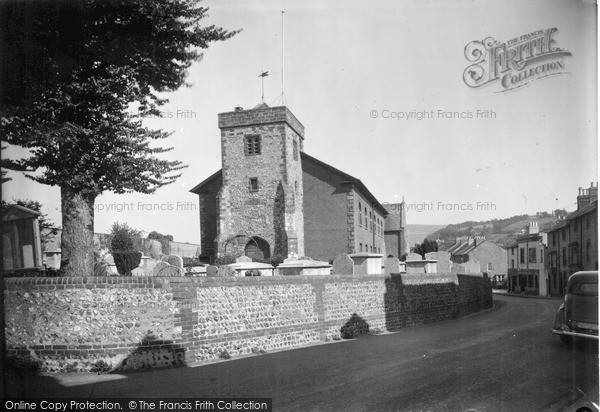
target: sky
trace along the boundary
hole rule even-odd
[[[303,151],[361,180],[381,203],[406,201],[408,224],[448,224],[471,220],[478,221],[563,208],[574,210],[578,189],[597,181],[598,150],[597,127],[597,27],[595,1],[530,0],[480,1],[417,0],[366,2],[207,0],[202,4],[211,8],[206,23],[242,31],[228,41],[212,44],[189,70],[189,87],[165,95],[171,101],[162,108],[165,117],[145,120],[147,126],[174,132],[161,146],[175,148],[163,157],[180,160],[188,165],[177,182],[150,195],[105,193],[96,199],[95,232],[107,233],[115,220],[148,233],[154,231],[173,235],[176,241],[200,243],[198,200],[189,190],[221,168],[220,133],[217,124],[217,113],[232,111],[237,105],[249,110],[261,102],[261,72],[270,71],[264,82],[266,104],[276,105],[282,93],[282,9],[284,13],[284,95],[288,107],[306,128]],[[477,88],[468,87],[462,74],[471,63],[465,56],[466,45],[490,37],[501,43],[553,27],[554,46],[572,53],[563,59],[560,74],[540,78],[505,92],[499,81]],[[11,180],[3,186],[3,200],[26,198],[40,201],[49,217],[60,226],[60,190],[40,185],[10,171]],[[5,152],[8,158],[20,152],[11,148]]]

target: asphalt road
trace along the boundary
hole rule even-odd
[[[37,396],[125,397],[211,397],[262,397],[273,398],[274,411],[355,411],[545,411],[576,410],[578,405],[591,405],[590,400],[598,404],[598,344],[586,342],[566,347],[550,331],[559,300],[524,298],[494,295],[495,308],[466,318],[408,328],[395,333],[364,336],[357,339],[193,367],[157,370],[120,375],[100,375],[63,374],[52,377],[43,376],[27,384],[24,395]]]

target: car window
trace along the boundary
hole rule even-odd
[[[598,284],[596,283],[581,283],[579,287],[579,291],[581,292],[590,293],[598,293]]]

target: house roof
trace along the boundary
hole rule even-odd
[[[42,213],[26,207],[19,205],[13,204],[15,205],[10,205],[7,209],[2,212],[2,221],[16,220],[30,217],[35,216],[35,217],[43,215]]]
[[[356,186],[359,190],[373,205],[376,208],[381,212],[385,218],[388,214],[387,210],[383,206],[367,188],[361,180],[356,178],[333,167],[301,151],[301,158],[304,164],[305,161],[312,162],[328,170],[333,174],[337,174],[339,176],[343,179],[342,184],[351,184]]]
[[[583,216],[596,210],[598,202],[594,200],[594,202],[588,205],[583,206],[578,210],[569,214],[566,218],[558,223],[553,227],[546,232],[550,233],[563,228],[569,225],[571,220]]]

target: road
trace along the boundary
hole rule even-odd
[[[466,318],[408,328],[395,333],[363,336],[354,340],[333,343],[193,367],[157,370],[119,375],[91,375],[65,374],[52,377],[42,377],[27,386],[30,395],[41,396],[47,392],[57,396],[73,395],[87,397],[263,397],[272,398],[275,411],[523,411],[575,410],[573,405],[590,405],[589,400],[598,403],[598,343],[585,343],[566,347],[549,331],[560,301],[553,299],[539,299],[494,295],[495,308]]]

